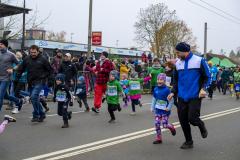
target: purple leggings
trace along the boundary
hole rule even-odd
[[[164,114],[155,114],[155,124],[157,136],[158,139],[162,140],[161,133],[161,129],[160,127],[161,123],[161,119],[162,121],[163,128],[167,128],[171,131],[173,130],[173,126],[172,124],[168,124],[169,116],[170,115]]]

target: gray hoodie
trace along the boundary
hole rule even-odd
[[[20,61],[17,58],[15,54],[7,50],[8,51],[0,51],[0,82],[3,81],[11,81],[12,79],[12,74],[10,74],[6,71],[9,69],[13,69],[13,63],[15,63],[17,67],[18,66],[20,65]]]

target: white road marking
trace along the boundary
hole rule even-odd
[[[60,159],[77,155],[95,150],[103,148],[117,144],[144,137],[154,134],[156,134],[155,129],[156,128],[152,128],[132,133],[116,137],[103,140],[91,143],[78,146],[62,150],[46,154],[29,158],[23,160],[36,160],[41,159],[57,155],[59,155],[61,156],[54,157],[47,160],[53,160]],[[203,121],[215,118],[233,113],[239,112],[240,111],[240,107],[239,107],[237,108],[236,108],[215,113],[203,116],[201,118]],[[176,122],[172,124],[175,125],[175,128],[179,128],[180,127],[179,122]],[[62,155],[59,154],[62,154],[68,152],[69,152],[72,151],[74,152]],[[162,129],[162,131],[166,131],[169,129]],[[90,146],[94,146],[95,147],[90,147]],[[102,144],[100,143],[106,143],[104,144]],[[78,150],[78,151],[75,151],[73,150]],[[109,142],[109,143],[107,143],[105,142]],[[112,142],[109,141],[114,141]],[[100,144],[101,144],[101,145],[97,145]],[[84,149],[81,148],[86,148]],[[81,150],[78,149],[83,149]]]

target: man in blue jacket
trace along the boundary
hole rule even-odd
[[[212,66],[212,62],[210,61],[209,60],[208,64],[210,68],[211,75],[212,79],[212,84],[210,86],[209,93],[209,97],[211,101],[212,99],[213,91],[215,87],[216,79],[217,75],[219,72],[217,68],[218,67]]]
[[[171,99],[176,93],[178,96],[178,113],[179,119],[186,141],[181,147],[183,149],[193,148],[193,142],[191,132],[190,123],[194,126],[198,126],[200,130],[202,137],[206,139],[208,132],[203,121],[199,118],[200,116],[201,104],[202,98],[206,97],[206,90],[209,89],[209,84],[210,86],[212,80],[210,70],[205,59],[192,53],[190,50],[190,45],[183,42],[180,42],[176,47],[176,54],[181,59],[176,62],[176,68],[174,71],[174,81],[172,90],[168,97],[168,101],[171,101]]]

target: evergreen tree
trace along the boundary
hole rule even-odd
[[[213,53],[212,49],[207,53]]]
[[[233,50],[232,50],[229,55],[229,58],[232,58],[236,56]]]

